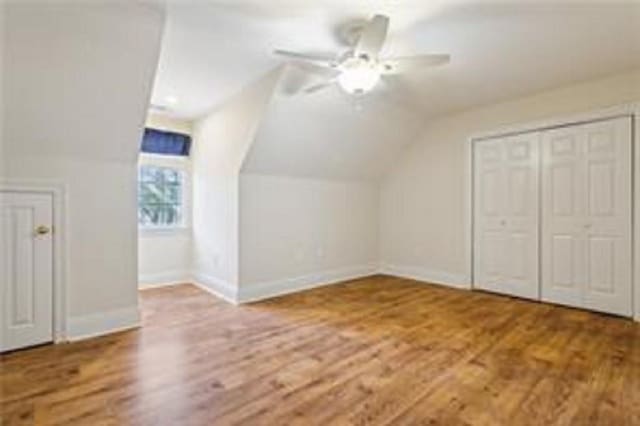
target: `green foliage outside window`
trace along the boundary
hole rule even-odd
[[[139,168],[138,201],[138,221],[140,226],[147,227],[169,227],[181,225],[182,220],[182,203],[183,177],[181,171],[166,167],[144,165]]]

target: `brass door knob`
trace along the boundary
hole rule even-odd
[[[35,230],[36,235],[44,235],[49,234],[51,230],[48,226],[43,225],[39,225]]]

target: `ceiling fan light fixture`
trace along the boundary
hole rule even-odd
[[[396,75],[426,67],[431,67],[448,63],[451,58],[446,54],[428,54],[400,57],[390,57],[380,56],[386,40],[389,23],[389,16],[377,14],[356,29],[350,30],[351,49],[338,55],[324,55],[300,53],[276,49],[274,53],[294,61],[300,61],[317,67],[331,70],[331,76],[322,83],[307,88],[304,93],[314,93],[337,84],[348,94],[359,96],[371,91],[378,83],[382,76]]]
[[[363,94],[373,89],[380,79],[380,72],[376,66],[369,61],[365,61],[360,59],[355,58],[344,62],[342,66],[341,72],[337,79],[338,84],[349,94]]]

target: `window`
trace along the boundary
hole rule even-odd
[[[191,145],[191,136],[180,133],[149,128],[146,127],[141,144],[141,153],[171,156],[177,156],[188,157]]]
[[[147,228],[171,228],[184,226],[185,206],[185,172],[177,168],[147,164],[141,164],[139,168],[138,199],[138,222],[140,227]]]
[[[139,228],[144,231],[164,230],[176,230],[190,227],[190,168],[189,153],[191,145],[191,139],[190,135],[164,130],[146,128],[140,146],[140,150],[138,178],[138,220]]]

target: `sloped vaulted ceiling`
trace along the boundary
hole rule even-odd
[[[379,176],[425,122],[432,117],[640,67],[640,2],[586,2],[566,1],[544,2],[489,2],[480,0],[383,2],[379,1],[241,1],[192,2],[175,0],[169,3],[169,16],[153,98],[154,103],[161,104],[170,96],[178,97],[178,103],[171,107],[171,114],[194,119],[222,103],[245,86],[284,62],[271,54],[274,48],[282,48],[306,52],[343,52],[346,48],[338,36],[344,23],[382,13],[390,16],[392,22],[385,52],[401,55],[417,53],[451,53],[452,63],[399,78],[364,99],[357,108],[336,88],[310,95],[292,94],[289,87],[293,72],[290,66],[274,94],[243,168],[245,172],[333,178],[374,178]]]
[[[392,101],[386,102],[381,99],[381,94],[373,93],[368,97],[357,100],[352,99],[335,87],[310,95],[289,94],[287,88],[288,83],[298,71],[292,67],[285,69],[264,116],[252,146],[243,165],[242,172],[335,179],[375,179],[381,175],[400,149],[413,140],[421,128],[419,116],[407,108]]]

